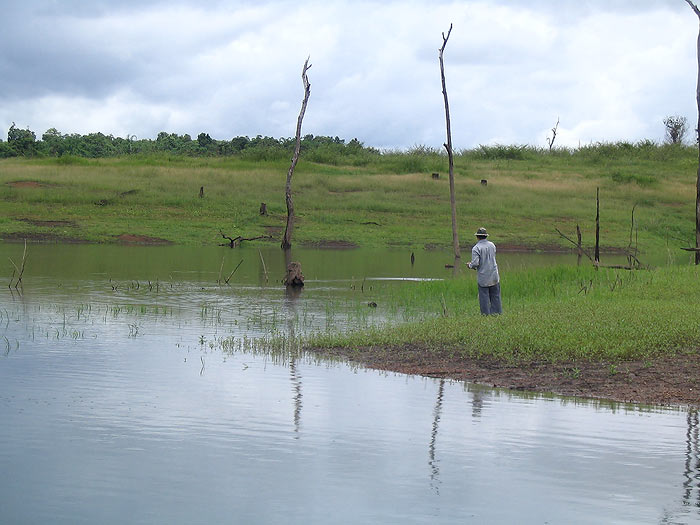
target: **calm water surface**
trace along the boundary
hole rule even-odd
[[[75,246],[31,246],[23,294],[0,293],[0,520],[4,523],[700,523],[700,457],[698,414],[694,412],[516,394],[467,384],[369,371],[342,363],[318,362],[311,357],[257,352],[248,341],[261,335],[347,326],[391,315],[357,307],[397,285],[370,278],[445,278],[444,254],[419,253],[412,268],[407,253],[297,251],[308,281],[300,296],[288,296],[278,282],[285,265],[277,251]],[[0,244],[0,258],[21,258],[22,246]],[[226,276],[244,259],[228,287],[215,284],[220,274]],[[501,265],[543,264],[521,256]]]

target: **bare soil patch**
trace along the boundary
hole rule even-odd
[[[317,354],[343,357],[371,368],[429,377],[447,378],[514,390],[556,394],[582,398],[593,398],[642,404],[700,406],[700,349],[644,361],[601,362],[597,361],[583,361],[558,363],[542,362],[507,363],[488,357],[470,358],[445,349],[436,350],[417,345],[406,345],[400,347],[386,348],[366,347],[358,349],[311,349]]]
[[[556,245],[552,244],[530,245],[522,245],[511,243],[498,243],[497,248],[499,252],[520,253],[534,253],[538,252],[545,253],[573,253],[574,250]],[[472,249],[470,245],[468,249]]]
[[[24,241],[40,243],[57,243],[80,244],[85,244],[89,242],[86,240],[58,234],[54,233],[50,233],[18,232],[8,233],[2,235],[2,240],[5,242],[24,242]]]
[[[275,236],[280,235],[280,239],[283,231],[283,227],[279,226],[264,226],[265,234]]]
[[[6,184],[10,186],[17,188],[32,188],[45,187],[48,185],[35,181],[13,181]]]
[[[154,237],[147,236],[143,235],[127,234],[122,234],[117,237],[118,242],[122,244],[152,245],[168,245],[173,244],[172,241],[165,239]]]
[[[17,220],[19,220],[30,224],[34,226],[43,227],[66,227],[77,228],[78,226],[74,221],[62,220],[40,220],[25,218],[21,218]]]
[[[355,242],[340,240],[320,240],[322,241],[317,241],[301,243],[306,247],[309,247],[325,249],[354,249],[359,247]]]

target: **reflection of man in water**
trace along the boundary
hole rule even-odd
[[[477,271],[478,294],[481,313],[484,315],[497,314],[501,314],[502,312],[500,289],[500,281],[496,257],[496,248],[494,244],[487,240],[488,234],[485,228],[479,228],[475,234],[477,242],[472,249],[472,259],[466,266]]]

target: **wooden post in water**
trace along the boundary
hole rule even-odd
[[[284,283],[286,286],[299,287],[304,286],[304,277],[302,273],[301,266],[300,262],[291,262],[287,267],[286,277],[285,275]]]
[[[582,245],[582,236],[580,228],[578,224],[576,225],[577,241],[577,265],[580,265],[581,259],[583,254]]]

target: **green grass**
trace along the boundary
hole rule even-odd
[[[112,242],[123,233],[163,238],[177,244],[198,245],[219,243],[219,229],[230,235],[258,236],[271,232],[280,238],[285,221],[284,183],[290,160],[273,156],[192,157],[162,154],[99,159],[68,157],[0,160],[0,236],[44,234],[96,242]],[[661,146],[646,142],[637,144],[618,143],[549,152],[525,146],[485,146],[455,155],[455,170],[460,238],[465,249],[472,244],[471,232],[482,225],[492,230],[496,244],[545,249],[570,247],[555,231],[555,227],[572,236],[578,223],[581,227],[585,246],[594,244],[595,190],[600,186],[602,248],[624,248],[629,241],[630,213],[635,204],[640,249],[649,252],[665,251],[668,243],[688,245],[693,237],[697,151],[692,148]],[[300,160],[293,180],[294,202],[298,217],[293,243],[341,240],[368,247],[401,246],[420,248],[427,245],[450,246],[451,237],[447,159],[441,151],[418,146],[407,152],[390,152],[343,157],[316,152]],[[54,228],[41,221],[68,221],[71,226]],[[269,215],[261,218],[258,213],[260,202],[267,202]],[[17,186],[12,183],[34,181],[38,186]],[[432,172],[440,173],[440,180],[431,180]],[[199,198],[199,187],[204,186],[204,199]]]
[[[669,267],[652,271],[627,272],[604,269],[596,271],[588,266],[545,268],[509,273],[502,278],[504,315],[483,317],[479,313],[473,276],[447,281],[423,283],[405,290],[393,299],[395,305],[405,310],[407,323],[346,334],[315,334],[306,343],[318,347],[400,346],[406,344],[418,344],[430,349],[446,350],[457,355],[479,356],[488,355],[507,362],[530,361],[608,360],[649,359],[666,354],[700,347],[700,272],[697,267]]]

